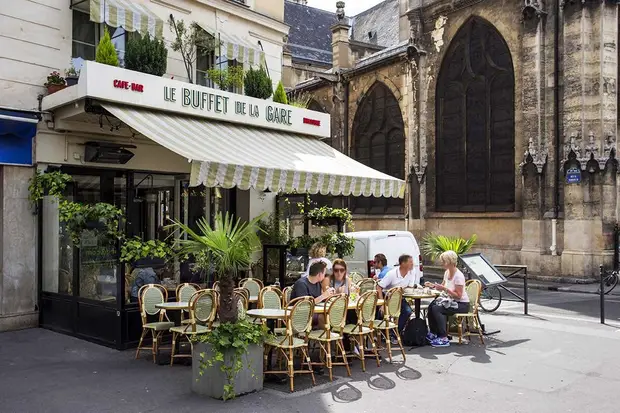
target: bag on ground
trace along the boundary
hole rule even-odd
[[[424,319],[420,318],[413,318],[409,319],[406,325],[402,334],[403,346],[423,346],[427,344],[426,338],[428,331],[427,325]]]

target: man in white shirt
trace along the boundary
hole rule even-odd
[[[419,276],[413,271],[414,263],[412,256],[406,254],[399,256],[399,266],[394,268],[387,273],[383,279],[378,282],[378,289],[379,297],[383,299],[383,291],[386,290],[397,287],[408,288],[420,283]],[[402,332],[407,322],[411,315],[412,310],[404,298],[403,298],[401,306],[401,313],[398,322],[399,333]]]

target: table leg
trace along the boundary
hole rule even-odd
[[[417,318],[421,318],[421,299],[416,298],[415,300],[414,298],[414,309],[415,317]]]

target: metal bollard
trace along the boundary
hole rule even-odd
[[[605,301],[604,282],[603,265],[600,265],[599,269],[600,277],[600,320],[601,324],[605,324]]]

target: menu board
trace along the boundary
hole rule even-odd
[[[485,286],[499,284],[503,283],[507,281],[505,277],[480,253],[472,254],[461,255],[460,258],[472,275],[479,279]]]

